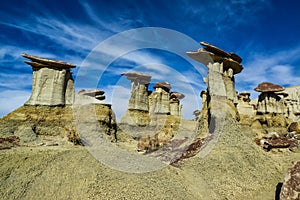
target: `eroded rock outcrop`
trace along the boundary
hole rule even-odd
[[[91,97],[93,97],[98,100],[105,100],[105,96],[104,93],[106,93],[102,90],[85,90],[83,89],[79,91],[78,94],[85,95]]]
[[[131,94],[128,105],[127,110],[120,120],[120,123],[132,126],[145,126],[149,125],[150,121],[149,110],[148,87],[151,79],[151,76],[144,74],[134,72],[130,72],[128,73],[123,73],[122,76],[126,76],[129,81],[130,79],[131,83]]]
[[[32,146],[41,145],[51,146],[56,145],[66,145],[70,142],[77,144],[83,144],[76,126],[76,120],[74,117],[74,105],[76,101],[82,110],[80,114],[85,115],[92,116],[96,119],[96,123],[101,127],[103,133],[108,134],[111,141],[116,141],[116,122],[115,117],[110,105],[97,100],[103,98],[104,91],[94,90],[84,92],[84,94],[75,94],[73,78],[70,69],[76,66],[65,62],[32,56],[25,54],[21,54],[32,61],[24,61],[33,68],[33,79],[32,94],[29,100],[22,106],[0,119],[0,137],[3,138],[17,137],[21,145],[28,145]],[[89,104],[92,109],[88,111],[85,109]]]
[[[177,116],[177,117],[181,117],[182,115],[182,105],[180,104],[180,100],[184,98],[185,97],[182,93],[176,92],[171,92],[170,97],[170,115]]]
[[[284,91],[284,89],[282,86],[267,82],[262,82],[264,83],[259,84],[254,90],[261,93],[258,98],[257,113],[262,114],[274,113],[275,114],[285,114],[286,112],[286,107],[284,102],[284,98],[281,97],[281,93],[278,93]]]
[[[256,113],[256,105],[252,102],[251,101],[250,96],[250,92],[242,92],[237,95],[238,101],[237,108],[240,115],[249,116],[254,116]]]
[[[200,118],[199,129],[200,135],[203,135],[203,132],[211,133],[215,132],[217,128],[215,126],[220,122],[216,122],[216,120],[221,120],[224,116],[225,112],[227,113],[236,119],[238,118],[238,113],[236,107],[237,101],[237,97],[234,82],[234,75],[241,72],[243,68],[240,63],[242,60],[239,56],[233,53],[229,53],[222,50],[214,46],[204,42],[199,43],[206,48],[201,48],[194,52],[187,52],[188,56],[189,56],[195,60],[200,62],[208,67],[208,76],[205,80],[207,87],[206,93],[204,99],[203,97],[202,115]],[[228,105],[228,109],[226,108]]]
[[[32,93],[30,99],[24,104],[29,105],[43,105],[52,106],[61,105],[72,104],[74,99],[74,83],[70,69],[76,67],[75,65],[61,61],[48,59],[30,55],[26,54],[22,54],[22,56],[31,60],[32,61],[24,61],[33,68],[33,76]]]
[[[159,114],[170,114],[170,94],[169,92],[171,88],[170,84],[167,82],[158,82],[152,87],[156,90],[150,94],[149,97],[150,109],[150,113]]]
[[[131,83],[131,94],[128,105],[128,110],[139,110],[149,112],[148,92],[148,86],[150,82],[151,78],[151,76],[139,73],[123,73],[122,76],[126,76],[129,81],[130,79]]]
[[[300,120],[299,115],[300,117],[300,86],[293,86],[295,87],[290,87],[285,89],[284,93],[286,94],[284,97],[285,102],[286,106],[286,116],[293,121],[298,121]]]

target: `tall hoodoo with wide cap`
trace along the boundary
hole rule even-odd
[[[32,67],[33,71],[33,76],[32,93],[30,99],[24,104],[29,105],[45,105],[54,106],[61,105],[72,104],[74,99],[74,81],[70,69],[77,67],[74,65],[66,62],[33,56],[26,54],[22,54],[23,57],[27,58],[32,61],[23,61]]]

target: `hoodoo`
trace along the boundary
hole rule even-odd
[[[22,54],[22,56],[31,60],[32,61],[24,61],[33,68],[33,75],[32,94],[29,100],[24,104],[29,105],[45,105],[52,106],[61,105],[72,104],[74,99],[74,81],[70,69],[76,67],[75,65],[65,62],[56,60],[52,60],[26,54]]]

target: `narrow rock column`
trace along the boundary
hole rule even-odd
[[[131,80],[131,95],[129,101],[127,110],[122,117],[120,121],[120,124],[124,129],[127,125],[132,126],[148,126],[150,122],[149,109],[148,88],[151,78],[151,76],[139,73],[123,73],[122,75],[127,77],[128,80]]]
[[[167,82],[157,82],[153,87],[155,90],[155,92],[152,92],[149,98],[151,99],[150,109],[150,113],[159,114],[170,114],[170,94],[169,92],[171,88],[170,84]]]
[[[184,98],[185,96],[182,94],[178,92],[171,92],[170,97],[170,115],[177,116],[177,117],[181,117],[182,115],[182,105],[180,104],[180,100]]]
[[[55,106],[59,105],[72,104],[74,99],[74,83],[70,69],[70,68],[74,68],[77,66],[65,62],[32,56],[26,54],[22,54],[22,56],[31,60],[32,61],[24,61],[32,67],[33,71],[33,77],[32,94],[29,100],[24,104],[29,105],[42,105]]]
[[[127,77],[128,80],[131,80],[131,96],[129,100],[128,106],[128,110],[137,110],[149,112],[148,90],[148,86],[150,82],[151,78],[151,76],[139,73],[123,73],[122,75]]]

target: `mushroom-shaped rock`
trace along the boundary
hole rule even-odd
[[[184,94],[177,92],[171,92],[170,97],[170,99],[175,98],[179,99],[179,100],[184,98],[186,96]]]
[[[250,102],[251,101],[250,96],[251,95],[250,92],[248,92],[244,91],[246,92],[241,92],[237,95],[238,99],[239,100],[243,102]]]
[[[142,84],[149,84],[151,79],[151,76],[145,74],[134,72],[130,72],[126,73],[122,73],[121,75],[123,76],[127,76],[127,79],[132,81],[136,81]]]
[[[279,85],[268,82],[262,82],[264,83],[260,83],[256,88],[254,88],[255,91],[260,92],[280,92],[284,90],[285,88]]]
[[[78,92],[80,94],[89,96],[94,97],[103,95],[105,92],[102,90],[96,90],[98,89],[92,90],[84,90],[84,89]]]
[[[148,91],[148,86],[150,82],[151,78],[151,76],[144,74],[133,72],[130,72],[121,74],[122,76],[126,76],[129,81],[130,79],[131,83],[131,94],[128,105],[128,110],[144,111],[148,112],[149,110]]]
[[[26,54],[22,54],[22,56],[31,60],[32,61],[23,61],[32,67],[33,72],[33,76],[32,93],[30,99],[24,104],[29,105],[45,105],[56,106],[61,105],[72,104],[74,99],[74,82],[70,68],[75,68],[76,66],[72,64],[66,62],[44,58],[39,57]]]
[[[153,87],[154,89],[159,88],[161,88],[168,92],[169,92],[171,88],[170,83],[166,82],[157,82]]]
[[[254,90],[261,93],[258,98],[257,111],[259,113],[269,113],[284,114],[286,111],[286,106],[284,101],[284,97],[276,93],[281,92],[286,89],[285,88],[279,85],[267,82],[262,82],[264,83],[259,84]]]
[[[31,60],[33,62],[25,61],[25,62],[33,67],[38,68],[46,67],[51,68],[75,68],[76,66],[70,63],[65,62],[57,60],[53,60],[36,56],[34,56],[23,53],[22,56]]]
[[[201,42],[199,43],[205,47],[204,49],[209,52],[214,53],[216,55],[223,57],[230,57],[230,54],[219,48],[206,42],[202,42],[204,41]]]
[[[201,42],[200,44],[206,47],[204,48],[197,49],[199,50],[195,52],[187,52],[187,55],[196,60],[207,66],[208,66],[209,63],[215,63],[213,62],[223,63],[223,66],[224,70],[228,70],[230,67],[233,71],[233,75],[234,74],[240,73],[243,69],[242,65],[240,63],[242,60],[237,54],[233,53],[228,53],[219,48],[205,42]]]

